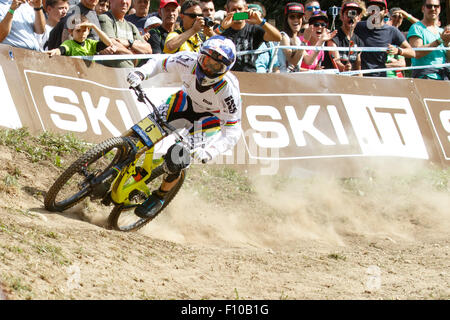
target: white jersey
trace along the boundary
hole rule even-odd
[[[198,113],[209,112],[215,115],[220,120],[221,136],[212,146],[208,146],[206,149],[212,158],[233,148],[241,136],[241,123],[242,105],[240,95],[239,83],[236,77],[228,71],[221,80],[205,92],[197,91],[195,71],[197,64],[197,53],[182,51],[168,57],[164,56],[152,58],[143,66],[135,70],[142,73],[147,79],[162,72],[175,73],[181,76],[182,84],[182,89],[191,98],[192,102],[193,110]]]

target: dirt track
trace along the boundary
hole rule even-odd
[[[107,230],[102,227],[108,212],[106,208],[89,203],[83,204],[63,214],[52,214],[43,209],[43,194],[57,176],[57,171],[51,163],[31,164],[26,156],[0,146],[0,279],[8,299],[450,299],[450,193],[448,187],[437,189],[431,178],[407,177],[403,179],[381,178],[345,188],[337,182],[319,178],[306,181],[284,181],[282,186],[267,177],[252,180],[252,191],[244,194],[232,190],[234,186],[221,187],[220,181],[205,192],[192,180],[163,215],[139,232],[127,234]],[[193,168],[194,179],[202,176],[202,169]],[[17,181],[6,181],[14,175]]]

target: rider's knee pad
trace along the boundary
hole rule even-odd
[[[182,170],[186,168],[190,165],[190,151],[183,146],[179,144],[173,144],[168,150],[164,157],[165,163],[165,171],[169,174],[176,174],[177,178]]]

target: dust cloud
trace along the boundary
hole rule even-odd
[[[415,241],[426,231],[427,236],[450,232],[450,196],[448,183],[448,172],[399,162],[375,166],[363,177],[351,179],[340,179],[320,176],[305,178],[287,178],[263,176],[252,178],[253,192],[244,200],[233,203],[215,203],[207,202],[190,190],[183,188],[165,212],[139,232],[155,238],[186,244],[195,244],[249,246],[268,248],[294,247],[303,240],[311,240],[344,247],[351,240],[357,241],[361,238]]]

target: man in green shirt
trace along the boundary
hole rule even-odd
[[[151,54],[152,50],[150,44],[145,42],[136,26],[124,19],[125,16],[129,9],[131,4],[131,0],[110,0],[110,11],[99,16],[99,21],[102,31],[112,39],[113,45],[102,51],[101,54]],[[122,60],[104,61],[103,64],[112,67],[131,68],[135,66],[134,59],[126,60],[120,59]]]

